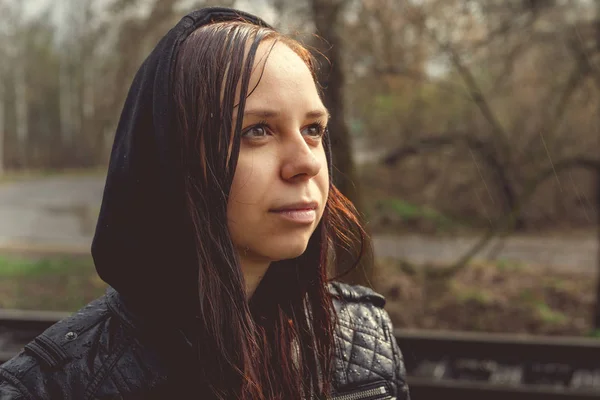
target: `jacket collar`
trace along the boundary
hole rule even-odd
[[[106,292],[106,300],[107,306],[116,317],[126,326],[128,330],[141,339],[150,341],[157,350],[163,350],[173,354],[176,348],[181,348],[184,354],[192,354],[193,345],[190,339],[191,335],[192,325],[163,318],[157,318],[151,314],[147,309],[143,311],[138,309],[130,303],[117,291],[113,288],[109,287]]]

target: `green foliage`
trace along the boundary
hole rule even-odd
[[[503,259],[499,259],[498,261],[497,259],[496,265],[497,269],[502,272],[517,272],[523,269],[524,268],[524,264],[523,263],[510,260]]]
[[[568,319],[565,314],[559,311],[554,310],[549,306],[545,303],[541,301],[534,303],[535,310],[538,317],[544,322],[550,324],[561,324],[565,323]]]
[[[530,289],[524,289],[520,294],[518,298],[521,303],[532,311],[534,316],[546,324],[555,325],[560,325],[565,323],[568,319],[568,318],[563,312],[555,310],[546,303],[546,301],[541,293],[535,293]]]
[[[107,173],[107,169],[105,165],[97,168],[83,168],[79,169],[75,168],[71,169],[54,169],[50,168],[46,169],[34,169],[10,170],[5,172],[0,178],[0,184],[11,182],[16,182],[41,179],[58,176],[65,177],[83,176],[96,177],[105,177]]]
[[[461,290],[456,292],[456,297],[458,302],[462,304],[469,303],[488,306],[493,303],[493,299],[491,295],[483,289],[473,288],[464,288]]]
[[[12,257],[2,256],[0,260],[0,308],[34,309],[38,310],[75,311],[93,299],[102,295],[106,288],[106,284],[99,279],[90,256],[61,256],[33,258],[29,257]]]
[[[8,278],[30,276],[28,277],[65,273],[69,273],[78,268],[89,268],[91,261],[88,257],[83,258],[67,257],[59,257],[43,258],[36,260],[26,258],[14,257],[8,257],[4,256],[0,258],[0,278]]]
[[[408,202],[401,199],[389,197],[379,201],[379,207],[383,213],[390,213],[401,220],[406,222],[422,220],[434,223],[437,228],[441,230],[446,230],[456,225],[457,222],[447,217],[433,208]]]
[[[526,289],[522,290],[518,297],[521,302],[528,304],[534,303],[536,300],[536,296],[532,290],[530,289]]]
[[[591,331],[588,334],[589,337],[596,338],[600,339],[600,329],[595,329]]]
[[[548,289],[550,289],[556,291],[564,292],[573,291],[572,285],[571,285],[566,281],[562,279],[554,278],[551,277],[544,280],[544,286]]]

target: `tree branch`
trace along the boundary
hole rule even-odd
[[[526,190],[520,197],[516,207],[512,209],[506,218],[502,220],[493,227],[467,252],[461,257],[451,266],[440,271],[441,275],[448,277],[452,276],[462,269],[467,266],[474,256],[480,252],[491,240],[503,231],[507,234],[514,228],[515,223],[520,216],[524,205],[531,199],[538,187],[548,179],[564,171],[575,168],[581,168],[595,171],[600,175],[600,160],[583,157],[574,157],[562,160],[548,167],[542,171],[526,185]]]
[[[392,166],[396,164],[406,157],[418,154],[427,151],[435,151],[447,146],[456,145],[463,143],[478,154],[481,160],[494,175],[498,183],[498,192],[503,194],[506,212],[508,212],[517,206],[518,200],[516,191],[509,177],[505,165],[499,160],[496,148],[492,143],[487,142],[481,138],[466,134],[455,133],[442,136],[433,136],[421,138],[410,144],[400,147],[383,158],[382,163],[388,166]],[[518,219],[518,226],[522,225],[521,219]]]

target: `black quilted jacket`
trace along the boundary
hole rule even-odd
[[[188,398],[189,394],[179,394],[180,386],[165,373],[165,366],[161,364],[161,353],[155,350],[152,340],[171,341],[173,351],[184,350],[187,345],[183,336],[177,336],[174,331],[152,339],[141,332],[142,322],[125,307],[118,293],[110,288],[106,295],[98,299],[70,317],[54,325],[26,346],[17,356],[0,367],[0,400],[35,400],[150,399],[177,399]],[[400,400],[409,399],[402,356],[393,336],[389,316],[383,308],[384,297],[366,288],[335,283],[330,287],[339,319],[339,325],[336,336],[337,344],[332,399],[363,400],[395,399]]]

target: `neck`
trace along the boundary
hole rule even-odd
[[[263,277],[267,271],[270,265],[270,261],[252,259],[248,257],[241,256],[240,260],[242,272],[244,276],[246,289],[246,299],[250,300],[256,289],[260,283]]]

